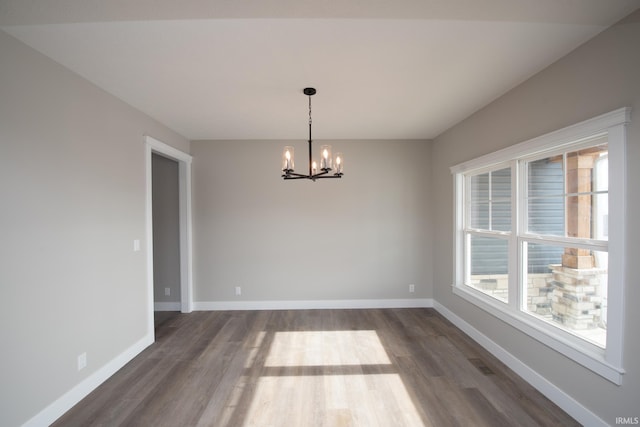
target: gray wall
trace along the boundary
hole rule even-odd
[[[38,413],[88,376],[143,338],[147,332],[147,297],[145,250],[145,164],[143,135],[147,134],[188,152],[188,141],[57,64],[0,31],[0,180],[2,236],[0,240],[0,341],[2,345],[0,360],[0,424],[4,426],[20,425]],[[87,352],[89,366],[77,372],[77,355]],[[133,252],[133,239],[142,240],[143,251]]]
[[[180,245],[179,222],[179,186],[178,163],[174,160],[163,157],[154,153],[152,157],[152,181],[153,185],[152,194],[153,225],[154,297],[154,302],[180,302]],[[165,288],[170,288],[170,296],[165,296]]]
[[[430,193],[428,166],[430,162],[430,142],[424,141],[331,141],[334,151],[343,151],[345,158],[345,175],[341,180],[283,181],[280,177],[281,152],[284,145],[294,145],[296,149],[296,169],[304,172],[307,142],[303,141],[200,141],[192,143],[194,199],[194,263],[195,301],[254,301],[428,298],[432,297],[431,276],[432,271]],[[234,286],[242,286],[242,296],[234,296]],[[415,294],[408,293],[408,284],[415,284]],[[325,142],[315,141],[316,147]]]
[[[636,220],[640,207],[640,194],[636,185],[640,180],[640,93],[640,11],[609,29],[437,138],[432,147],[432,185],[435,202],[435,239],[439,248],[434,257],[434,297],[438,301],[612,425],[616,416],[639,416],[637,402],[640,396],[640,335],[636,332],[640,321],[640,311],[633,309],[640,301],[640,289],[633,265],[640,255],[640,222]],[[452,294],[453,206],[453,181],[448,167],[624,106],[633,107],[632,120],[628,133],[627,164],[629,189],[627,211],[627,267],[624,366],[626,370],[622,386],[616,386]]]
[[[640,290],[630,265],[628,270],[624,385],[617,387],[462,300],[452,294],[452,182],[450,166],[623,106],[632,106],[636,117],[640,101],[640,25],[636,17],[607,31],[439,137],[433,145],[425,141],[334,141],[333,146],[346,154],[345,179],[314,182],[282,182],[278,170],[283,142],[265,141],[194,142],[194,207],[195,301],[210,301],[405,298],[434,298],[613,425],[615,416],[637,416],[636,400],[640,394],[640,337],[636,332],[640,314],[630,308],[640,300]],[[147,134],[188,152],[188,141],[0,31],[0,181],[2,238],[0,242],[0,336],[3,346],[0,367],[0,425],[20,425],[145,336],[147,331],[145,251],[132,252],[132,240],[145,238],[145,183],[143,135]],[[640,226],[633,215],[640,210],[640,196],[633,184],[640,181],[640,120],[634,118],[629,130],[628,157],[628,236],[640,236]],[[640,240],[629,238],[627,250],[629,265],[640,256]],[[88,367],[79,373],[75,367],[78,354],[88,353]],[[299,166],[307,143],[296,141]],[[407,294],[407,284],[416,283],[416,294]],[[243,295],[235,298],[232,287],[243,287]]]

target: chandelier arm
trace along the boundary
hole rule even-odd
[[[324,171],[317,173],[310,176],[311,179],[320,178],[322,178],[322,176],[327,174],[329,172],[327,171]]]
[[[322,176],[315,175],[311,176],[305,175],[295,175],[295,176],[292,174],[288,175],[282,175],[282,178],[286,180],[291,180],[308,179],[312,180],[321,179],[328,179],[341,178],[342,174],[338,175],[338,174]]]
[[[298,176],[288,175],[283,175],[284,180],[289,180],[306,179],[311,179],[309,176],[305,175],[301,175],[295,174]]]
[[[311,175],[296,173],[292,171],[286,171],[285,174],[282,175],[283,177],[288,176],[299,177],[306,178],[307,178]]]

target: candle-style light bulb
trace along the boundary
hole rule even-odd
[[[317,164],[314,160],[312,163],[312,174],[316,174],[317,172]]]
[[[285,171],[293,171],[294,167],[294,150],[292,146],[285,146],[283,150],[282,163],[282,170]]]
[[[335,162],[335,174],[340,176],[343,172],[343,167],[344,159],[342,153],[336,153]]]

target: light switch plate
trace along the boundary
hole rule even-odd
[[[78,371],[82,370],[83,369],[87,366],[87,356],[86,352],[81,354],[80,354],[77,359],[77,365]]]

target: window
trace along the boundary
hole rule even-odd
[[[475,174],[467,174],[465,188],[469,189],[466,195],[466,202],[467,208],[465,223],[466,245],[468,249],[465,254],[469,266],[465,283],[470,286],[492,297],[504,302],[508,302],[508,240],[511,234],[511,167],[496,167],[488,171]]]
[[[455,178],[456,206],[454,293],[468,300],[617,384],[621,384],[622,366],[622,323],[624,274],[625,126],[629,119],[629,109],[622,109],[450,168]]]
[[[602,348],[606,348],[606,322],[608,263],[608,241],[600,226],[608,210],[608,176],[598,172],[608,168],[608,144],[604,135],[577,144],[580,148],[573,146],[567,147],[560,153],[539,155],[530,160],[519,160],[520,166],[525,170],[523,190],[525,226],[520,238],[524,277],[523,281],[524,311],[548,322]]]

